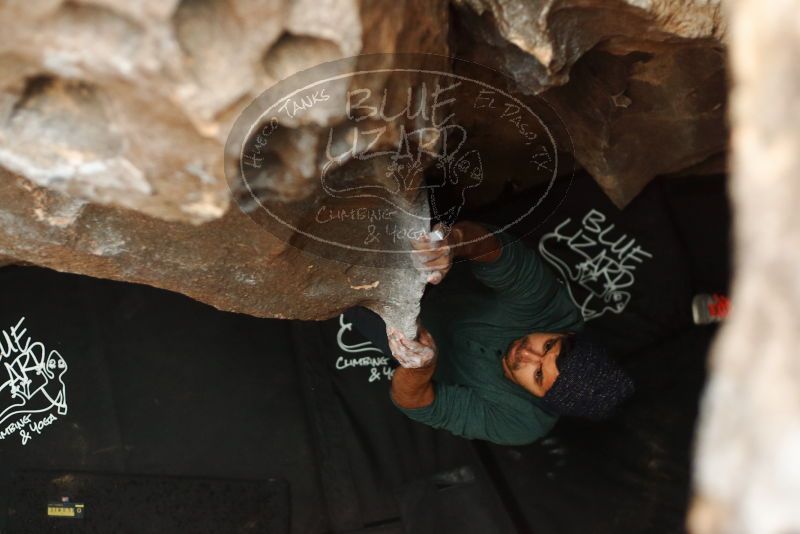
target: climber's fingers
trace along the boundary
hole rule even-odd
[[[441,255],[441,250],[445,249],[452,245],[450,231],[443,224],[439,223],[434,226],[432,231],[428,233],[423,233],[419,238],[411,240],[412,247],[416,253],[424,257],[428,256],[435,257]]]
[[[436,347],[435,341],[430,333],[425,327],[418,323],[418,342],[423,345],[435,351]]]
[[[444,241],[436,241],[428,248],[416,248],[411,253],[415,260],[422,265],[435,261],[441,258],[449,257],[452,253],[451,247]],[[413,240],[412,243],[417,243],[417,240]]]
[[[439,284],[443,279],[449,269],[444,271],[435,271],[427,276],[426,281],[434,285]]]
[[[390,349],[393,355],[403,367],[415,368],[427,366],[435,357],[435,349],[417,341],[406,338],[403,334],[392,328],[387,328],[387,333]]]
[[[419,239],[411,242],[415,249],[412,253],[415,267],[421,272],[425,274],[427,283],[437,284],[440,283],[449,271],[452,265],[454,257],[453,248],[451,245],[452,233],[445,238],[433,242],[429,234],[423,236]],[[434,229],[444,235],[445,229],[440,223]]]
[[[418,270],[423,271],[432,271],[445,270],[449,268],[452,262],[452,256],[449,250],[446,250],[440,255],[419,263],[416,265]]]
[[[427,347],[414,340],[410,340],[401,333],[395,331],[390,339],[394,339],[396,342],[399,350],[406,354],[415,356],[419,356]]]

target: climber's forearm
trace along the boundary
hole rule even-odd
[[[434,400],[434,384],[432,380],[436,364],[435,359],[431,364],[425,367],[417,368],[413,368],[397,367],[393,375],[391,386],[391,394],[394,401],[400,407],[409,409],[424,407],[430,405]]]
[[[492,262],[498,259],[501,253],[500,241],[485,228],[479,224],[468,221],[463,221],[455,224],[452,230],[458,240],[459,244],[453,248],[454,252],[457,257],[464,257],[476,262]]]

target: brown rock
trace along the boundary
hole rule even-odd
[[[6,2],[0,10],[0,166],[8,171],[0,174],[0,256],[67,271],[148,284],[177,291],[220,308],[268,317],[325,318],[359,302],[372,306],[410,333],[423,283],[404,262],[370,262],[356,245],[363,239],[363,224],[351,220],[324,227],[319,238],[345,243],[351,249],[333,258],[306,231],[331,194],[365,178],[386,189],[396,181],[387,162],[344,157],[331,169],[325,150],[351,147],[353,131],[340,122],[340,111],[320,105],[294,117],[280,117],[280,131],[270,140],[268,164],[252,177],[253,192],[232,181],[234,197],[222,171],[239,165],[235,142],[225,156],[224,144],[242,111],[264,90],[315,65],[364,53],[409,52],[448,53],[448,38],[458,45],[458,54],[502,69],[511,79],[496,78],[530,104],[546,104],[534,95],[543,93],[567,125],[552,117],[561,162],[573,156],[597,178],[617,204],[627,203],[651,176],[705,164],[723,149],[721,26],[716,3],[652,2],[646,10],[633,5],[560,1],[458,0],[452,36],[448,3],[438,0],[312,2],[308,1],[200,0],[124,2],[120,0]],[[526,154],[507,118],[497,129],[466,121],[475,149],[520,187],[543,179],[514,159]],[[402,224],[428,214],[423,195],[413,192],[422,179],[421,169],[393,169],[408,174],[396,201],[407,209]],[[377,96],[385,89],[420,85],[417,72],[395,72],[358,81]],[[386,54],[341,61],[353,68],[392,68],[403,62]],[[385,130],[380,146],[394,147],[414,124],[410,119]],[[261,226],[265,206],[292,223],[270,233]],[[380,201],[338,198],[336,209],[379,208]],[[485,182],[479,202],[489,201],[504,187],[503,178]],[[389,107],[403,106],[403,91],[389,91]],[[451,68],[441,57],[430,61],[445,74]],[[459,110],[464,118],[473,113],[468,106]],[[369,118],[361,126],[381,126]]]
[[[223,172],[224,144],[231,126],[248,103],[280,79],[320,63],[365,52],[421,51],[446,54],[447,3],[441,0],[386,3],[377,1],[320,3],[308,1],[195,0],[127,2],[95,1],[4,3],[0,11],[0,165],[5,169],[0,176],[0,255],[64,271],[147,284],[180,292],[222,309],[266,317],[315,319],[328,317],[357,303],[368,305],[411,335],[423,284],[415,270],[401,266],[369,267],[301,252],[305,245],[298,235],[279,240],[242,213],[233,201]],[[312,113],[301,123],[284,125],[273,168],[270,201],[286,204],[302,221],[312,218],[318,207],[320,161],[316,156],[324,147],[322,126],[336,118]],[[373,79],[375,93],[398,80],[388,77]],[[419,211],[428,210],[417,198],[407,196],[401,200]],[[366,172],[350,164],[344,175]],[[387,68],[394,66],[390,56],[383,56]]]
[[[274,318],[319,319],[332,316],[355,304],[369,305],[400,328],[413,331],[415,313],[423,285],[414,269],[409,268],[381,269],[348,264],[307,254],[273,236],[235,208],[219,219],[200,225],[164,221],[122,208],[98,205],[33,185],[26,179],[0,171],[1,220],[0,249],[3,255],[57,270],[149,285],[181,293],[222,310]]]
[[[568,125],[576,158],[589,172],[618,206],[623,207],[655,176],[676,173],[724,154],[727,142],[724,119],[726,90],[723,50],[704,41],[683,41],[678,43],[634,42],[613,39],[590,51],[574,65],[567,84],[547,91],[544,96]]]
[[[517,92],[542,95],[557,111],[572,138],[575,158],[599,183],[616,204],[623,207],[656,175],[674,173],[725,153],[725,60],[721,42],[725,31],[718,3],[693,1],[625,2],[554,0],[543,2],[523,2],[515,0],[456,0],[455,30],[458,55],[499,68],[515,81]],[[519,160],[509,159],[509,168],[519,168]]]
[[[222,0],[144,1],[133,4],[114,0],[2,4],[0,14],[0,165],[42,186],[101,204],[120,206],[166,220],[200,223],[220,218],[229,208],[230,195],[223,174],[222,148],[231,125],[246,104],[283,77],[320,63],[365,52],[421,51],[446,54],[446,2],[394,2],[390,10],[381,2],[341,2]]]

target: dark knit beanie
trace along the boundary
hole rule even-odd
[[[560,354],[556,362],[560,374],[543,398],[547,408],[557,415],[581,417],[597,420],[605,419],[610,416],[618,405],[633,394],[635,388],[632,380],[615,361],[609,357],[604,347],[592,341],[584,333],[564,337]]]

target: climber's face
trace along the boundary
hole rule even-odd
[[[506,378],[519,385],[537,397],[543,397],[559,376],[557,360],[561,350],[561,344],[565,334],[537,332],[527,335],[512,342],[502,360],[503,370]]]

